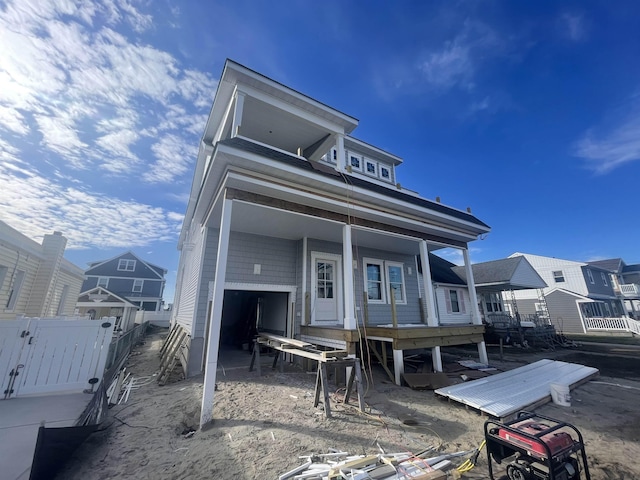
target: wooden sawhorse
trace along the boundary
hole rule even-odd
[[[327,418],[331,417],[330,401],[329,396],[327,366],[350,368],[344,402],[348,403],[355,380],[360,412],[364,412],[365,407],[360,360],[356,358],[346,357],[346,351],[341,350],[331,351],[324,351],[316,350],[314,345],[296,340],[269,334],[261,334],[255,339],[249,371],[256,365],[258,373],[261,376],[260,346],[265,345],[275,350],[275,355],[272,366],[274,370],[280,357],[280,371],[283,372],[284,360],[284,353],[288,353],[316,361],[318,365],[315,388],[314,407],[318,406],[320,398],[320,393],[322,390],[325,414]]]

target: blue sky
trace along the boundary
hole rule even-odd
[[[188,196],[198,144],[225,58],[232,59],[361,120],[353,135],[402,157],[405,162],[396,172],[401,185],[460,209],[468,207],[494,230],[471,247],[473,262],[502,258],[516,251],[584,261],[620,256],[628,263],[640,262],[639,239],[640,145],[640,2],[383,1],[236,1],[100,0],[92,1],[0,0],[0,218],[34,239],[58,229],[69,239],[67,258],[84,268],[87,262],[106,259],[128,249],[169,270],[166,301],[172,301],[178,258],[176,244]]]

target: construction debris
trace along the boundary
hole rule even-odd
[[[304,460],[303,464],[279,476],[277,480],[341,480],[438,480],[447,478],[447,472],[455,468],[450,459],[467,455],[476,451],[465,451],[428,457],[433,454],[434,448],[430,447],[417,454],[409,452],[389,453],[382,453],[375,455],[351,455],[347,452],[331,451],[325,454],[315,454],[299,457]]]

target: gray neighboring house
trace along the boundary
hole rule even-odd
[[[118,303],[117,299],[121,300],[122,305],[112,305],[108,316],[123,317],[126,308],[133,308],[146,311],[160,311],[162,307],[165,282],[166,269],[144,261],[133,253],[128,251],[107,260],[91,262],[88,269],[84,272],[86,279],[83,284],[78,306],[86,313],[101,316],[107,313],[99,314],[98,309],[104,310],[101,306],[100,295],[107,295],[110,303]],[[89,300],[87,295],[93,295],[93,300]],[[91,301],[93,301],[95,308],[91,309]]]
[[[590,262],[589,265],[603,269],[609,272],[611,276],[611,283],[616,294],[621,302],[623,303],[626,314],[637,320],[640,319],[640,264],[627,265],[621,258],[603,260]]]
[[[609,270],[592,264],[523,253],[515,253],[511,257],[524,256],[548,286],[542,289],[543,300],[537,290],[525,290],[513,292],[520,314],[534,315],[547,310],[552,323],[559,332],[568,333],[585,333],[593,331],[624,329],[626,313],[625,309],[613,286]]]
[[[478,263],[472,265],[473,276],[477,290],[480,311],[484,321],[491,324],[508,322],[513,323],[519,315],[514,293],[523,290],[538,290],[546,288],[547,284],[524,256],[513,256],[513,257]],[[464,268],[456,266],[451,269],[466,282],[466,273]],[[544,323],[549,321],[548,313],[538,311],[539,320]]]
[[[190,198],[178,244],[180,255],[172,323],[181,325],[188,333],[188,375],[194,375],[206,369],[203,411],[208,416],[219,348],[250,343],[257,329],[331,348],[341,348],[355,354],[366,324],[366,336],[391,347],[397,380],[403,369],[403,351],[418,348],[431,348],[435,370],[441,370],[440,345],[476,344],[481,362],[487,359],[467,245],[491,229],[469,212],[431,201],[401,186],[396,175],[403,159],[351,135],[359,120],[227,59],[199,148]],[[460,249],[470,276],[467,286],[461,281],[450,288],[434,289],[429,254],[443,248]],[[428,281],[419,281],[418,269]]]

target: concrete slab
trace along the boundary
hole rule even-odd
[[[10,480],[28,480],[36,444],[38,429],[43,422],[48,427],[62,427],[73,426],[80,415],[92,398],[90,394],[79,393],[42,396],[21,397],[5,400],[0,400],[0,477]]]

